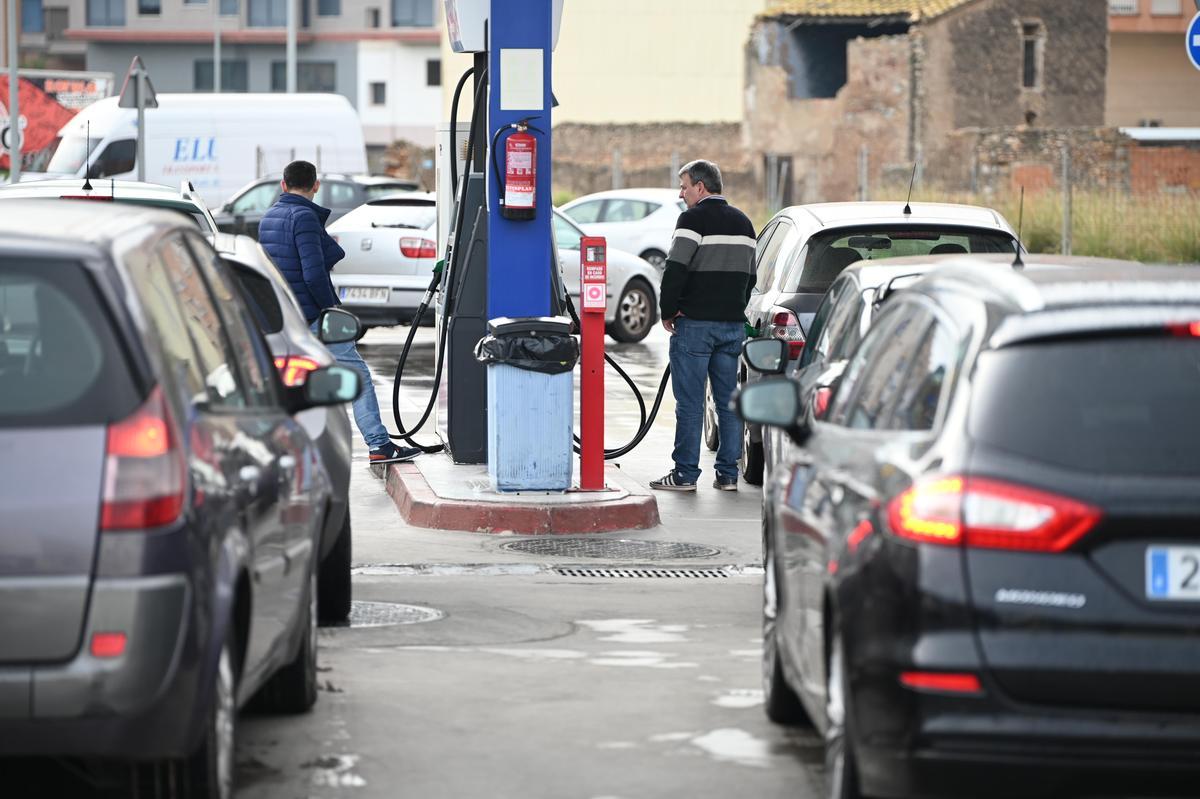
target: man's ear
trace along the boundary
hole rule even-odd
[[[280,183],[280,187],[282,192],[285,193],[288,191],[288,187],[285,181],[281,179]]]
[[[318,178],[314,183],[312,190],[314,195],[319,192],[320,186],[321,184]]]

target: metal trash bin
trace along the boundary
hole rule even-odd
[[[499,318],[488,321],[488,334],[476,344],[475,357],[487,366],[488,417],[488,471],[493,489],[500,491],[544,490],[565,491],[572,486],[573,452],[573,371],[579,357],[579,342],[571,333],[571,321],[565,317]]]

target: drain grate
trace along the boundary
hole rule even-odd
[[[595,558],[618,560],[647,561],[712,557],[721,553],[717,548],[687,543],[598,538],[544,538],[525,539],[504,544],[501,549],[529,554],[548,556]]]
[[[350,615],[350,628],[361,628],[414,624],[435,621],[444,617],[444,613],[434,608],[385,602],[359,601],[352,601]]]
[[[726,578],[731,575],[725,568],[682,568],[678,569],[660,568],[638,568],[634,567],[624,568],[555,567],[552,571],[561,576],[591,578]]]

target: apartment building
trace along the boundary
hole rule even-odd
[[[142,56],[158,92],[206,92],[214,89],[214,38],[220,32],[220,89],[229,92],[282,92],[286,90],[286,0],[15,0],[22,3],[22,64],[83,69],[124,74],[135,55]],[[379,153],[396,139],[431,147],[441,106],[441,13],[439,0],[293,0],[298,3],[297,92],[335,92],[346,96],[360,113],[369,152]]]
[[[1185,36],[1190,20],[1198,12],[1194,0],[1109,0],[1109,54],[1105,122],[1112,127],[1200,127],[1200,72],[1188,60],[1185,48]]]

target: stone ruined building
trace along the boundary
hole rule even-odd
[[[1114,163],[1128,159],[1127,146],[1115,130],[1103,129],[1108,48],[1108,3],[1100,0],[781,0],[756,19],[748,42],[743,144],[772,205],[858,198],[863,151],[868,186],[906,184],[916,161],[922,181],[938,181],[952,190],[973,190],[985,183],[1009,185],[1025,168],[1056,163],[1064,146],[1078,148],[1077,162],[1095,167],[1089,178],[1099,183],[1127,181],[1128,169]]]

